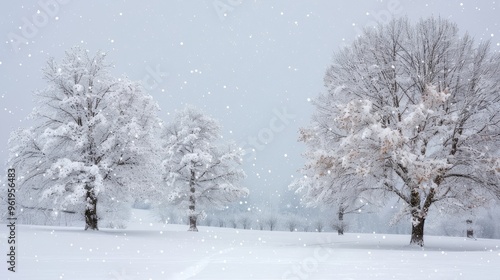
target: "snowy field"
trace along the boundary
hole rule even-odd
[[[407,246],[410,236],[394,235],[349,233],[340,237],[333,233],[276,232],[208,227],[199,227],[200,233],[187,232],[187,225],[165,225],[154,222],[148,211],[135,210],[129,228],[122,230],[103,229],[98,232],[86,232],[79,228],[31,226],[19,226],[17,236],[19,247],[17,273],[8,272],[4,263],[0,279],[52,279],[103,279],[112,280],[183,279],[500,279],[500,240],[490,240],[486,239],[472,240],[461,238],[429,236],[425,238],[426,245],[424,249]],[[6,234],[3,229],[1,248],[6,248]]]

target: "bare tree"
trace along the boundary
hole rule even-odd
[[[304,232],[308,232],[310,228],[310,224],[308,223],[304,223],[302,227],[302,228]]]
[[[234,216],[230,218],[228,222],[229,222],[229,224],[232,228],[236,229],[237,227],[238,226],[236,216],[235,218]]]
[[[317,220],[314,224],[314,225],[316,232],[322,232],[324,228],[324,222],[321,220]]]
[[[239,221],[243,229],[247,229],[251,227],[251,220],[247,215],[243,214],[240,218]]]
[[[217,219],[217,223],[219,227],[225,227],[226,223],[225,219],[224,217],[220,217]]]
[[[269,215],[265,220],[265,223],[268,227],[270,231],[271,231],[275,230],[278,224],[278,220],[277,216],[273,215]]]
[[[290,216],[290,218],[289,216],[285,222],[286,227],[288,228],[290,232],[297,231],[298,223],[298,221],[296,217]]]
[[[264,230],[265,224],[266,224],[264,219],[260,218],[256,220],[259,230]]]

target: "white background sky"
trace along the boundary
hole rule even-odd
[[[100,50],[109,52],[108,60],[116,66],[113,75],[125,75],[134,80],[142,80],[157,69],[167,75],[149,81],[149,92],[162,108],[161,119],[169,121],[175,109],[179,109],[187,103],[203,108],[205,112],[220,120],[224,128],[224,136],[239,143],[264,136],[275,128],[268,144],[264,144],[259,140],[255,158],[246,162],[245,167],[248,177],[244,184],[253,192],[249,200],[278,202],[277,194],[285,190],[303,163],[300,153],[305,149],[297,140],[298,127],[306,125],[313,110],[307,98],[313,98],[323,90],[323,74],[334,52],[354,39],[362,27],[385,21],[390,11],[397,16],[409,16],[412,20],[433,15],[449,19],[457,23],[462,32],[468,31],[478,40],[491,39],[495,50],[500,50],[500,1],[410,1],[398,0],[330,1],[262,1],[208,0],[136,1],[58,0],[58,9],[44,20],[43,16],[48,14],[40,4],[53,2],[57,0],[24,1],[3,1],[0,5],[0,139],[0,161],[5,164],[8,155],[7,140],[11,130],[31,125],[26,118],[34,106],[32,95],[34,90],[44,88],[46,84],[42,79],[41,70],[50,55],[60,59],[66,50],[75,45],[81,45],[93,52]],[[285,110],[295,118],[282,127],[274,112]],[[226,17],[221,17],[214,4],[232,5]],[[26,28],[28,21],[39,25],[32,29]],[[17,44],[25,39],[28,43]]]

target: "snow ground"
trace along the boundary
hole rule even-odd
[[[403,235],[361,234],[349,233],[344,236],[338,236],[334,233],[273,232],[267,231],[233,229],[201,226],[198,233],[187,232],[187,225],[165,225],[158,223],[144,210],[135,210],[128,229],[121,230],[103,229],[98,232],[87,232],[79,228],[32,226],[18,226],[17,238],[18,244],[18,256],[17,273],[8,272],[5,262],[0,273],[0,279],[52,279],[94,279],[121,280],[176,279],[414,279],[500,279],[500,240],[471,240],[463,238],[427,236],[425,249],[408,246],[409,236]],[[6,250],[7,233],[3,229],[0,235],[2,249]]]

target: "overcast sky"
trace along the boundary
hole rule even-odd
[[[116,66],[112,73],[117,76],[125,75],[134,80],[142,80],[149,92],[157,101],[162,109],[161,118],[169,122],[173,112],[187,104],[193,104],[219,120],[223,125],[225,139],[233,139],[248,151],[255,149],[251,156],[246,157],[245,167],[248,177],[244,183],[253,193],[249,200],[278,202],[277,194],[283,193],[303,163],[300,153],[305,149],[297,140],[298,128],[307,124],[313,109],[308,100],[323,90],[323,74],[334,52],[354,40],[362,27],[386,22],[389,16],[408,16],[413,20],[434,15],[455,21],[463,32],[467,31],[478,40],[491,39],[495,50],[500,50],[500,1],[408,1],[400,0],[330,1],[277,1],[197,0],[147,1],[47,0],[25,1],[2,1],[0,11],[0,67],[0,160],[5,164],[8,155],[7,140],[11,130],[31,125],[26,118],[33,108],[32,92],[47,86],[41,76],[41,70],[50,55],[60,60],[66,50],[76,45],[81,45],[93,52],[101,50],[109,53],[108,59]]]

